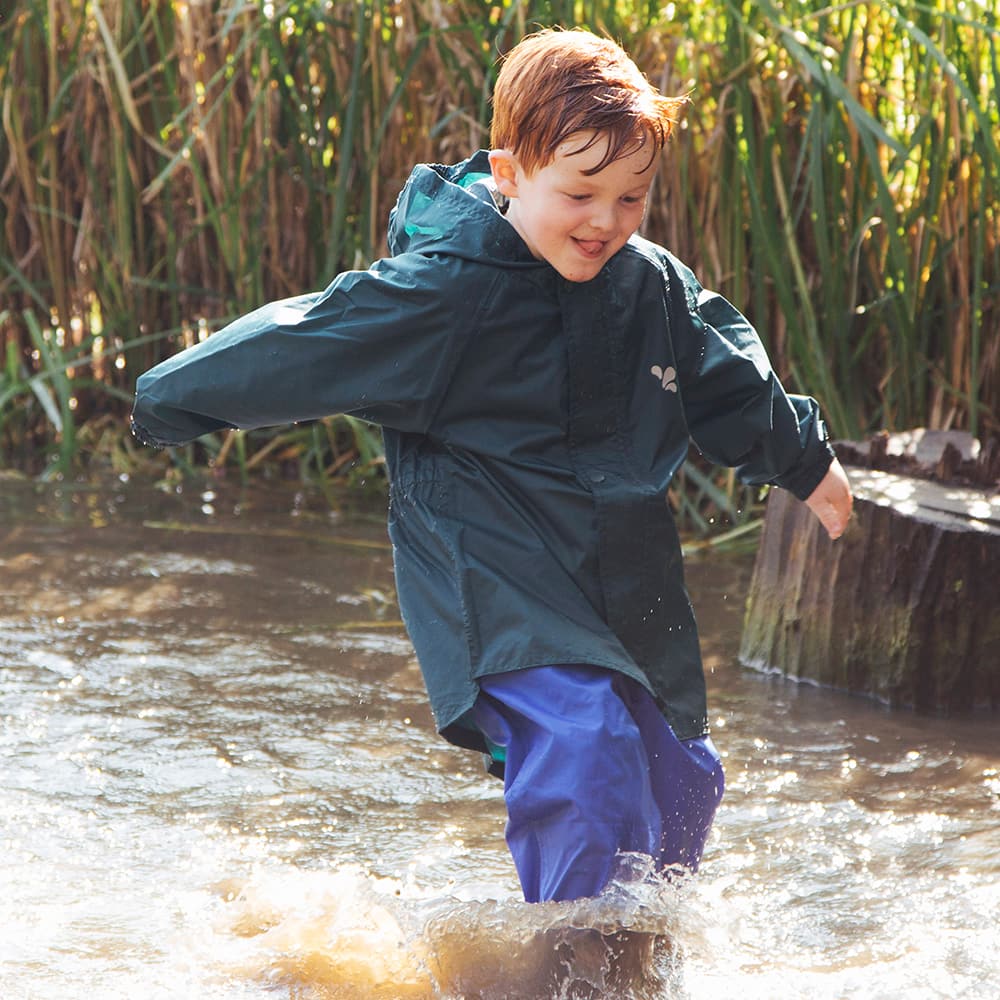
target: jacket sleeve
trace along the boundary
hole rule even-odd
[[[132,420],[133,431],[143,443],[165,446],[183,444],[203,434],[223,428],[249,429],[346,413],[403,430],[425,431],[445,390],[456,352],[448,347],[459,325],[456,319],[454,260],[406,253],[377,262],[368,270],[341,273],[325,290],[270,303],[238,319],[204,341],[160,363],[138,378]]]
[[[804,500],[812,493],[830,466],[834,453],[817,402],[810,397],[785,393],[757,333],[745,317],[723,297],[703,288],[688,268],[673,259],[675,275],[683,289],[683,297],[673,288],[672,317],[679,372],[678,378],[691,438],[700,451],[714,463],[734,467],[742,481],[752,484],[768,483],[782,487]],[[680,305],[686,315],[676,315]]]

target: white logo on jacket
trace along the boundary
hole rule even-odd
[[[663,389],[676,393],[679,390],[676,382],[676,370],[672,367],[668,367],[663,369],[658,365],[653,365],[650,372],[659,380]]]

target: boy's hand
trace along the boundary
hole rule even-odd
[[[846,528],[852,510],[853,502],[849,481],[839,462],[835,457],[824,478],[805,502],[822,524],[831,539],[835,539],[841,536]]]

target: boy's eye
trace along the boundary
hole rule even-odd
[[[622,203],[630,206],[642,203],[645,199],[645,195],[641,196],[626,195],[619,198]],[[585,202],[591,200],[591,195],[587,193],[578,193],[564,192],[565,196],[569,199],[576,202]]]

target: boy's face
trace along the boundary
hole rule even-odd
[[[638,228],[644,215],[648,193],[656,171],[659,156],[651,156],[648,144],[612,162],[594,175],[584,173],[599,164],[606,149],[606,141],[600,138],[591,148],[581,151],[593,134],[577,132],[558,146],[553,161],[529,174],[524,171],[514,153],[503,149],[490,152],[491,169],[499,191],[511,199],[506,216],[536,258],[547,261],[566,281],[581,282],[592,280]]]

